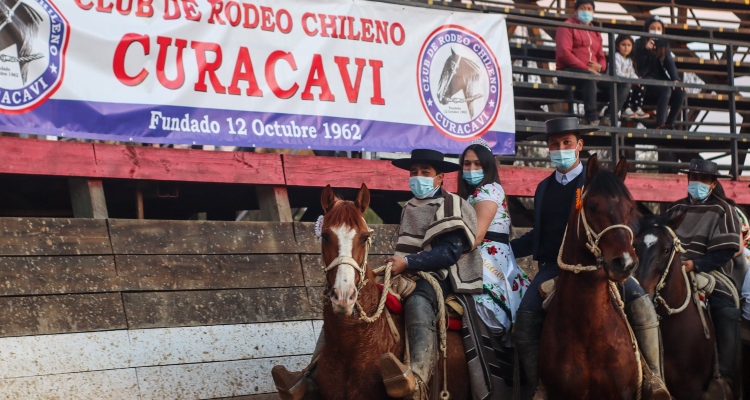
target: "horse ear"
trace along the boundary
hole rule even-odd
[[[627,175],[628,169],[627,159],[625,157],[621,157],[615,168],[615,174],[624,182]]]
[[[585,183],[587,186],[590,182],[598,172],[600,166],[598,161],[598,157],[596,153],[593,153],[589,159],[586,165],[586,179]]]
[[[451,54],[454,55],[456,54],[453,48],[451,46]]]
[[[684,220],[687,214],[686,212],[682,212],[684,213],[679,213],[672,216],[669,220],[666,225],[668,226],[675,231],[676,231]]]
[[[357,197],[355,201],[355,205],[363,214],[369,206],[370,202],[370,194],[368,189],[364,183],[363,183],[358,193]]]
[[[336,197],[329,183],[324,189],[321,196],[321,205],[323,209],[324,213],[326,213],[332,208],[336,201]]]

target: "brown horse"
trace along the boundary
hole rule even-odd
[[[581,197],[570,216],[559,258],[561,269],[544,325],[540,348],[539,377],[550,399],[636,399],[639,374],[632,340],[624,317],[613,302],[610,291],[610,281],[621,282],[628,278],[637,264],[637,257],[632,245],[632,228],[627,226],[638,220],[634,202],[623,182],[627,172],[627,162],[622,158],[617,165],[615,174],[599,169],[598,159],[594,154],[587,163],[585,185]],[[577,268],[581,273],[571,272]]]
[[[671,394],[678,400],[688,400],[732,398],[730,394],[716,397],[706,392],[713,375],[714,368],[715,338],[712,324],[706,312],[708,336],[707,339],[697,305],[694,300],[691,285],[687,282],[681,263],[679,240],[674,234],[686,214],[680,214],[669,220],[665,217],[647,217],[643,220],[642,227],[635,240],[635,246],[640,262],[634,275],[645,291],[654,299],[657,312],[661,318],[660,325],[663,341],[664,365],[665,382]],[[721,385],[712,389],[722,391]]]
[[[367,187],[363,184],[354,202],[338,199],[329,185],[323,191],[321,201],[324,212],[324,221],[322,227],[322,257],[325,266],[334,266],[326,274],[327,297],[323,308],[325,345],[318,360],[316,379],[321,397],[327,400],[379,400],[388,398],[380,371],[379,362],[380,356],[388,351],[403,358],[405,348],[403,339],[395,340],[389,327],[386,317],[382,316],[370,323],[360,320],[360,309],[370,316],[376,313],[381,295],[375,281],[375,275],[367,263],[366,256],[371,233],[363,217],[363,212],[368,208],[370,197]],[[467,399],[469,395],[468,372],[461,337],[452,331],[448,336],[448,371],[451,399]],[[393,320],[401,338],[405,338],[402,319],[394,314]]]

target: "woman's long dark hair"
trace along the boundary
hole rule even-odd
[[[461,198],[468,199],[469,196],[474,193],[477,188],[489,183],[500,183],[500,179],[498,173],[496,161],[491,151],[482,145],[476,144],[472,144],[466,148],[459,158],[459,164],[463,168],[464,159],[467,152],[472,150],[476,155],[482,168],[484,175],[484,179],[476,186],[471,185],[462,178],[462,169],[458,175],[458,194]]]
[[[663,62],[665,60],[667,52],[669,50],[668,46],[655,46],[653,50],[652,50],[655,55],[659,60]],[[662,25],[662,34],[665,30],[665,25],[661,20],[656,17],[652,17],[647,19],[644,25],[644,31],[649,33],[649,28],[652,23],[657,22]],[[644,48],[646,43],[650,38],[645,37],[647,38],[643,38],[644,42],[643,41]]]

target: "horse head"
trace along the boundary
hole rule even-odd
[[[449,101],[451,96],[459,90],[454,88],[455,84],[454,82],[461,61],[461,57],[455,53],[455,51],[451,48],[451,54],[445,62],[443,68],[438,85],[437,96],[438,101],[442,104],[447,104]]]
[[[644,218],[641,229],[635,239],[634,245],[639,258],[639,266],[634,273],[635,277],[646,292],[653,298],[657,290],[657,286],[665,279],[670,265],[676,259],[678,263],[681,259],[675,255],[678,250],[675,239],[677,239],[674,233],[687,215],[682,213],[669,218],[665,216],[649,216]]]
[[[333,311],[340,315],[352,315],[364,280],[366,269],[366,256],[371,233],[365,221],[363,213],[368,208],[370,201],[370,196],[368,188],[363,184],[354,202],[340,199],[334,193],[329,184],[323,191],[321,198],[321,202],[324,212],[323,224],[321,230],[322,258],[326,266],[326,286],[330,289],[326,292],[330,299]]]
[[[601,170],[597,157],[594,153],[587,163],[585,184],[581,197],[579,227],[579,239],[587,238],[587,247],[597,259],[597,264],[603,266],[609,279],[616,282],[621,282],[628,278],[638,264],[638,258],[633,247],[634,232],[640,215],[636,209],[636,205],[624,183],[627,172],[627,161],[623,157],[618,163],[614,173],[606,170]]]

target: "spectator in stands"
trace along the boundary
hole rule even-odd
[[[667,39],[639,38],[636,44],[636,68],[641,78],[680,82],[679,76]],[[662,86],[652,86],[646,85],[646,92],[651,91],[658,94],[658,100],[656,114],[657,129],[674,129],[674,124],[685,98],[685,91],[681,88]],[[647,19],[644,25],[644,31],[660,36],[664,31],[664,25],[657,15]],[[668,105],[671,109],[667,115]]]
[[[556,70],[599,75],[606,69],[606,60],[602,45],[603,41],[600,32],[564,27],[560,27],[556,34]],[[584,117],[580,122],[585,125],[599,126],[599,121],[596,104],[597,82],[590,79],[580,78],[559,78],[559,83],[575,85],[582,91],[584,106]],[[576,16],[565,21],[567,23],[581,25],[592,26],[594,10],[594,0],[575,0]]]
[[[643,98],[643,86],[639,84],[618,84],[618,105],[622,111],[622,116],[626,118],[648,118],[650,115],[642,110]],[[617,51],[615,55],[616,67],[616,75],[621,77],[633,79],[639,79],[633,63],[633,52],[634,42],[631,36],[626,34],[622,34],[617,37],[615,44]]]

